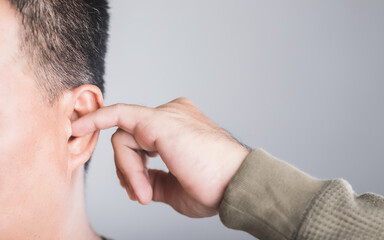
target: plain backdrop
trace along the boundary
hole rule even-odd
[[[316,177],[324,179],[343,178],[350,182],[357,193],[372,192],[384,195],[384,162],[384,0],[321,0],[316,1],[282,0],[261,1],[257,0],[111,0],[111,26],[106,78],[106,105],[121,102],[155,107],[181,96],[188,97],[211,119],[250,146],[262,148],[273,155]],[[224,228],[218,217],[202,219],[191,219],[178,214],[169,206],[159,203],[152,203],[145,207],[131,201],[119,184],[116,175],[110,138],[115,129],[103,131],[90,166],[86,186],[87,209],[92,224],[98,233],[114,239],[254,239],[249,234]],[[151,167],[165,169],[159,158],[150,162]]]

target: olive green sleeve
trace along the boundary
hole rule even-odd
[[[229,185],[221,202],[219,214],[222,221],[227,227],[245,231],[260,239],[320,239],[384,239],[384,201],[382,197],[372,194],[365,194],[358,197],[347,182],[341,179],[331,180],[320,180],[312,177],[292,166],[278,159],[260,148],[256,148],[246,158]]]

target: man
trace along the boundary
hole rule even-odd
[[[276,159],[259,148],[251,152],[210,121],[188,99],[179,99],[155,109],[136,106],[118,105],[100,109],[103,105],[101,90],[108,15],[105,1],[10,1],[0,0],[0,152],[1,158],[0,187],[0,235],[2,239],[100,239],[89,224],[84,208],[83,190],[84,164],[90,157],[98,137],[98,130],[117,125],[120,127],[113,139],[118,175],[130,198],[145,204],[153,200],[168,203],[179,212],[192,217],[205,217],[219,213],[224,223],[230,227],[244,230],[263,239],[335,239],[340,238],[371,239],[383,237],[384,201],[380,196],[369,194],[357,198],[344,181],[319,181]],[[159,153],[170,169],[170,173],[145,169],[146,157]]]
[[[106,48],[108,21],[107,4],[105,0],[80,0],[76,1],[56,0],[0,0],[0,151],[0,239],[100,239],[89,224],[84,205],[84,165],[90,158],[98,137],[98,131],[79,137],[72,137],[71,122],[76,119],[103,106],[102,92],[103,88],[104,59]]]

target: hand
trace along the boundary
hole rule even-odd
[[[151,108],[134,105],[118,104],[100,109],[81,118],[73,123],[73,136],[82,136],[100,129],[105,129],[118,126],[118,130],[112,137],[112,142],[115,154],[116,171],[122,185],[132,200],[137,200],[142,204],[147,204],[152,200],[166,203],[172,206],[176,211],[191,217],[205,217],[217,215],[220,202],[227,187],[232,178],[249,152],[249,150],[241,145],[226,132],[211,121],[188,99],[181,98],[155,108]],[[148,156],[153,156],[158,154],[169,169],[168,173],[157,170],[148,170],[146,164]]]

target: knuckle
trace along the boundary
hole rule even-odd
[[[125,105],[126,104],[120,103],[118,103],[114,105],[114,110],[117,114],[121,113]]]
[[[186,104],[189,105],[193,104],[191,100],[189,98],[185,97],[180,97],[172,101],[174,102],[182,104]]]
[[[111,142],[115,144],[115,143],[119,142],[121,138],[123,135],[123,133],[121,129],[118,129],[111,137]]]
[[[117,135],[115,132],[111,137],[111,141],[112,143],[116,143],[117,139],[116,141]]]
[[[124,109],[126,105],[127,104],[120,103],[118,103],[114,105],[113,108],[114,109],[113,114],[115,118],[115,122],[117,123],[118,126],[120,123],[121,116],[123,113]]]

